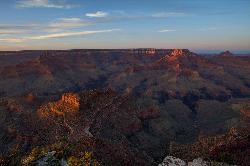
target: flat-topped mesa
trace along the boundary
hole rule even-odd
[[[227,50],[228,51],[222,52],[217,56],[230,57],[228,56],[233,56],[233,52],[232,54],[231,52]]]
[[[189,55],[192,53],[187,49],[164,49],[148,48],[139,48],[137,49],[133,49],[132,48],[131,53],[135,55],[140,55],[153,56],[157,55],[161,56],[170,55],[176,56],[177,55]]]
[[[156,53],[156,49],[154,48],[139,48],[137,49],[132,49],[131,53],[137,55],[141,55],[154,56]]]

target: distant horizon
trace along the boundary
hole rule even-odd
[[[139,49],[146,49],[150,48],[159,49],[187,49],[191,51],[192,52],[200,54],[219,54],[226,51],[229,51],[234,54],[243,55],[250,55],[250,50],[230,50],[226,49],[214,50],[197,50],[186,48],[164,48],[146,47],[142,47],[138,48],[137,47],[133,48],[82,48],[58,49],[32,49],[14,50],[0,50],[0,52],[14,52],[31,51],[63,51],[80,50],[122,50]]]

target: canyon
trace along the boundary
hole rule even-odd
[[[186,162],[199,158],[203,158],[231,164],[248,165],[248,161],[241,164],[241,160],[247,160],[249,152],[249,131],[250,121],[249,117],[250,91],[250,56],[235,55],[228,51],[212,55],[201,55],[186,49],[166,49],[140,48],[138,49],[107,49],[93,50],[89,49],[63,50],[12,51],[0,52],[0,141],[0,165],[14,163],[18,165],[31,153],[33,148],[42,148],[44,153],[49,154],[54,150],[53,155],[58,156],[58,152],[66,160],[71,156],[80,157],[84,151],[90,151],[99,163],[105,165],[159,165],[167,155],[171,155],[182,159]],[[241,155],[239,149],[243,149],[245,156]],[[53,147],[60,144],[59,150]],[[211,152],[209,147],[215,147]],[[225,160],[225,155],[231,159]],[[223,156],[218,159],[214,156]]]

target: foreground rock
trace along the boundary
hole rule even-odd
[[[205,161],[201,158],[194,159],[193,161],[187,163],[184,161],[178,158],[172,156],[168,156],[163,160],[164,161],[157,166],[231,166],[225,163],[212,161],[209,162]]]
[[[186,165],[185,161],[182,160],[178,158],[176,158],[172,156],[167,156],[163,161],[162,163],[157,166],[185,166]]]

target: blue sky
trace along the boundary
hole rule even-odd
[[[223,50],[242,51],[250,51],[250,0],[146,0],[44,0],[2,0],[0,3],[0,50],[46,49],[62,49],[85,48],[127,48],[144,47],[167,48],[188,48],[195,51],[206,51],[210,52]]]

